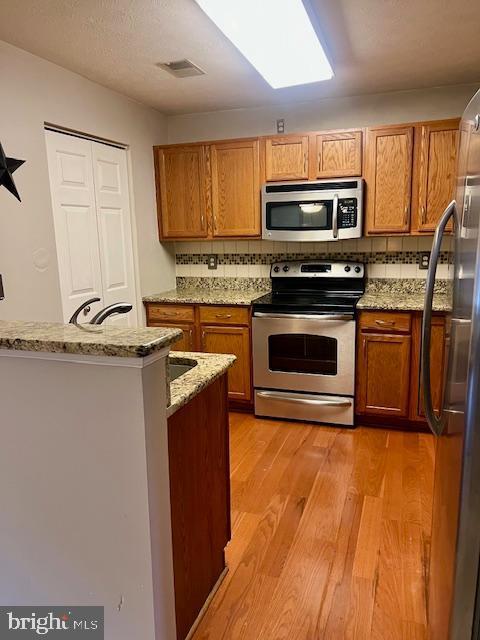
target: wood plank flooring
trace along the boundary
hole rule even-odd
[[[349,430],[257,419],[247,414],[231,413],[232,540],[226,553],[229,571],[194,635],[194,640],[309,640],[330,639],[419,640],[426,638],[425,573],[429,550],[433,482],[434,440],[430,435],[363,428]]]

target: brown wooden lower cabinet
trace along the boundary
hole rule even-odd
[[[182,339],[173,345],[172,349],[183,351],[195,351],[234,354],[238,359],[228,372],[228,397],[233,403],[241,405],[250,405],[252,401],[251,329],[249,308],[239,306],[233,307],[222,305],[201,305],[154,303],[146,303],[147,321],[147,326],[163,326],[180,328],[183,333]]]
[[[197,338],[196,337],[196,329],[194,324],[159,322],[150,322],[148,326],[153,326],[177,328],[181,329],[183,333],[182,338],[171,346],[171,350],[178,351],[196,351]]]
[[[177,635],[178,640],[185,638],[212,590],[225,568],[224,550],[231,536],[230,508],[229,445],[227,394],[227,380],[224,374],[168,419],[168,437],[172,535]]]
[[[205,352],[216,353],[226,353],[233,354],[238,358],[228,372],[229,392],[229,398],[236,400],[251,400],[250,351],[250,332],[248,327],[224,326],[215,326],[201,325],[201,350]]]
[[[420,375],[421,331],[422,314],[418,312],[398,312],[366,311],[360,313],[358,325],[356,383],[356,403],[360,421],[371,418],[379,424],[405,426],[413,428],[425,428],[426,424],[421,401]],[[437,314],[432,321],[431,356],[431,378],[434,407],[438,410],[441,406],[445,365],[445,317]]]
[[[359,380],[358,406],[359,412],[375,415],[391,415],[402,418],[407,418],[409,410],[411,341],[411,337],[407,335],[380,334],[361,332],[361,353],[358,363],[357,375]]]

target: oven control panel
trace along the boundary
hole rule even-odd
[[[271,265],[271,277],[276,278],[280,277],[284,278],[288,277],[303,278],[364,278],[364,264],[355,262],[338,262],[316,261],[305,261],[279,262]]]
[[[353,228],[357,226],[357,198],[341,198],[338,202],[338,228]]]

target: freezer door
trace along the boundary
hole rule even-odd
[[[430,640],[464,640],[472,638],[474,623],[480,540],[480,277],[479,252],[480,184],[480,92],[472,100],[465,113],[460,126],[459,166],[456,199],[454,288],[452,313],[448,323],[450,338],[449,361],[444,398],[443,419],[430,412],[429,423],[436,435],[436,456],[431,548],[428,591],[428,620]],[[423,354],[422,375],[424,383],[428,385],[428,356]],[[429,293],[427,289],[425,321],[428,325]],[[427,388],[424,401],[427,406],[429,400]],[[428,326],[424,327],[424,339],[428,334]]]

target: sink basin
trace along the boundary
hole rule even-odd
[[[169,365],[169,373],[171,382],[183,375],[189,371],[197,365],[193,364],[176,364],[170,361],[168,367]]]

